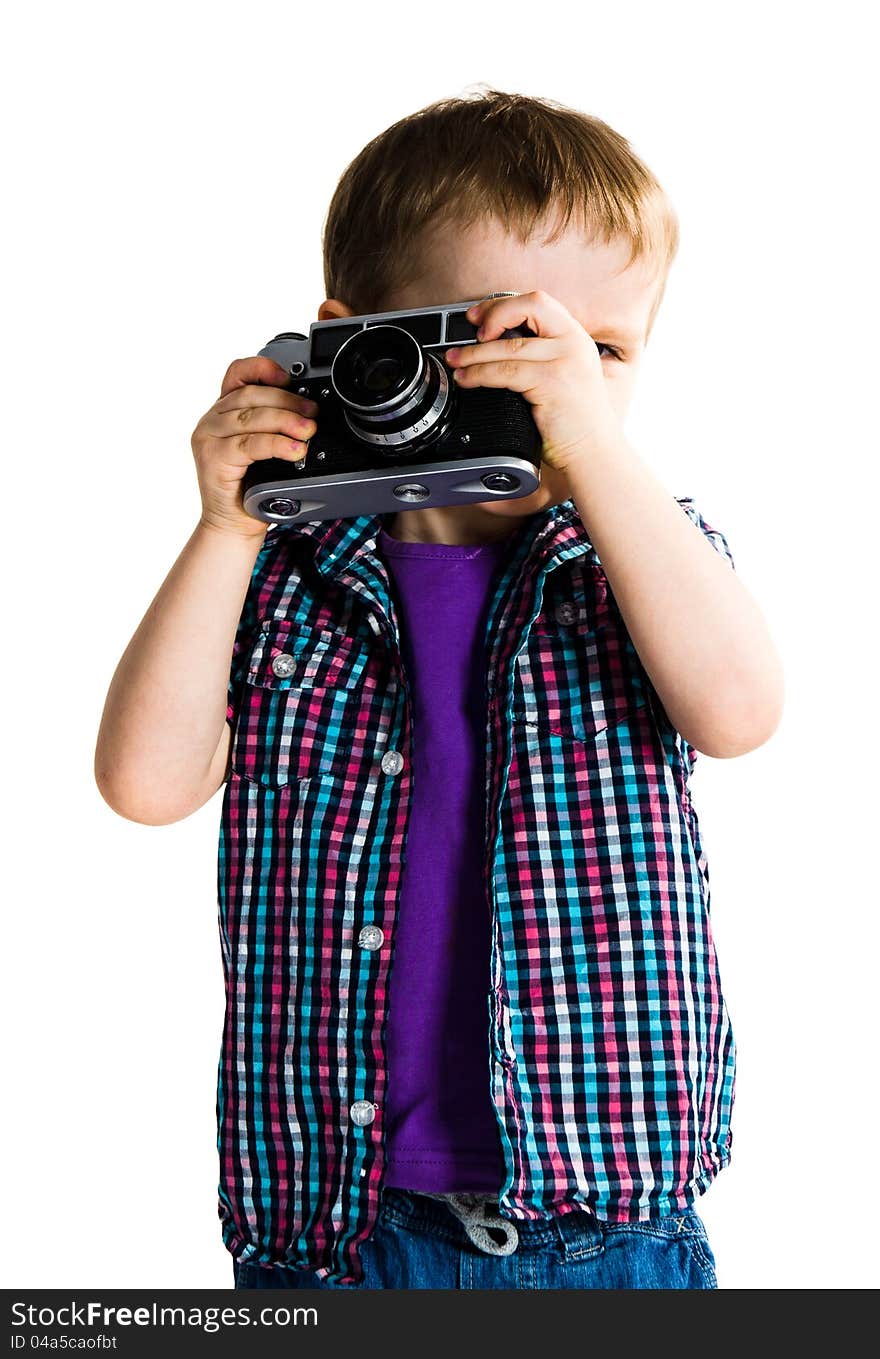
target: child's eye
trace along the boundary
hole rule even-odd
[[[606,349],[612,357],[618,360],[622,358],[621,352],[612,346],[600,342],[596,342],[599,349]]]

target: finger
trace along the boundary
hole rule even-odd
[[[215,402],[212,409],[222,412],[241,409],[247,406],[268,406],[280,409],[287,409],[314,416],[319,412],[319,404],[300,394],[273,386],[248,385],[235,388]]]
[[[275,458],[282,458],[293,461],[303,459],[307,452],[307,441],[292,439],[276,433],[250,431],[245,433],[237,433],[224,440],[224,455],[232,465],[240,467],[248,465],[252,462]]]
[[[511,358],[521,358],[528,361],[548,361],[559,356],[562,351],[561,347],[554,339],[515,336],[452,349],[445,351],[444,358],[451,367],[465,367],[486,362],[496,362]]]
[[[295,410],[259,405],[221,412],[212,411],[207,416],[204,426],[206,432],[214,437],[226,438],[247,432],[266,432],[282,434],[297,440],[309,440],[318,428],[315,420]]]
[[[520,360],[505,359],[499,362],[474,364],[466,368],[456,368],[452,376],[456,386],[467,387],[485,387],[511,390],[526,394],[537,388],[539,384],[546,385],[549,376],[546,365],[538,365]]]
[[[255,355],[233,361],[228,368],[221,385],[221,398],[236,388],[253,383],[283,386],[290,382],[290,374],[281,366],[267,356]]]
[[[467,318],[482,328],[486,339],[491,339],[510,329],[525,323],[537,336],[547,338],[570,331],[572,324],[571,315],[558,300],[542,290],[536,290],[509,297],[503,297],[480,302],[466,312]]]

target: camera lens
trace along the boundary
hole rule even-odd
[[[453,396],[446,370],[439,360],[424,350],[412,334],[401,326],[378,324],[352,334],[337,350],[330,370],[330,381],[344,408],[344,416],[351,431],[360,440],[389,454],[424,445],[439,437],[449,422]]]
[[[363,390],[385,396],[398,390],[402,384],[402,370],[400,365],[396,360],[389,358],[378,358],[367,363],[358,378],[359,384]]]
[[[400,402],[419,380],[423,367],[423,353],[417,341],[405,330],[392,326],[373,326],[353,335],[338,350],[331,368],[331,380],[341,400],[354,411],[373,412],[391,402]]]

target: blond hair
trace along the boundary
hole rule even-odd
[[[432,229],[451,223],[464,228],[484,217],[498,217],[524,244],[554,208],[563,210],[557,229],[544,243],[553,243],[574,217],[588,239],[607,243],[620,236],[630,241],[629,265],[639,258],[651,258],[660,282],[647,326],[650,332],[679,243],[678,221],[673,206],[656,178],[633,151],[628,141],[602,120],[549,100],[486,88],[485,92],[439,100],[401,119],[370,140],[343,172],[329,205],[322,235],[326,297],[341,299],[357,314],[381,310],[394,289],[413,281],[424,269],[424,249]]]

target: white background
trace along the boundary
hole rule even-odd
[[[762,604],[787,668],[784,722],[766,746],[733,761],[700,757],[692,786],[710,866],[714,933],[738,1051],[733,1160],[696,1205],[708,1229],[721,1289],[876,1287],[874,1211],[877,1121],[876,830],[877,687],[874,654],[877,423],[876,106],[868,98],[876,73],[864,4],[570,4],[314,6],[268,3],[252,8],[215,2],[17,7],[6,20],[3,404],[6,530],[4,1003],[8,1102],[4,1131],[3,1276],[6,1287],[233,1287],[216,1211],[215,1082],[224,1007],[214,879],[221,793],[187,821],[160,828],[124,821],[106,806],[92,781],[94,746],[106,690],[124,648],[197,521],[200,506],[189,438],[232,359],[257,352],[278,330],[306,329],[323,297],[319,233],[336,179],[365,142],[404,114],[480,84],[552,98],[601,116],[625,135],[666,186],[681,217],[682,245],[647,353],[626,434],[675,495],[689,494],[729,540],[740,576]]]

